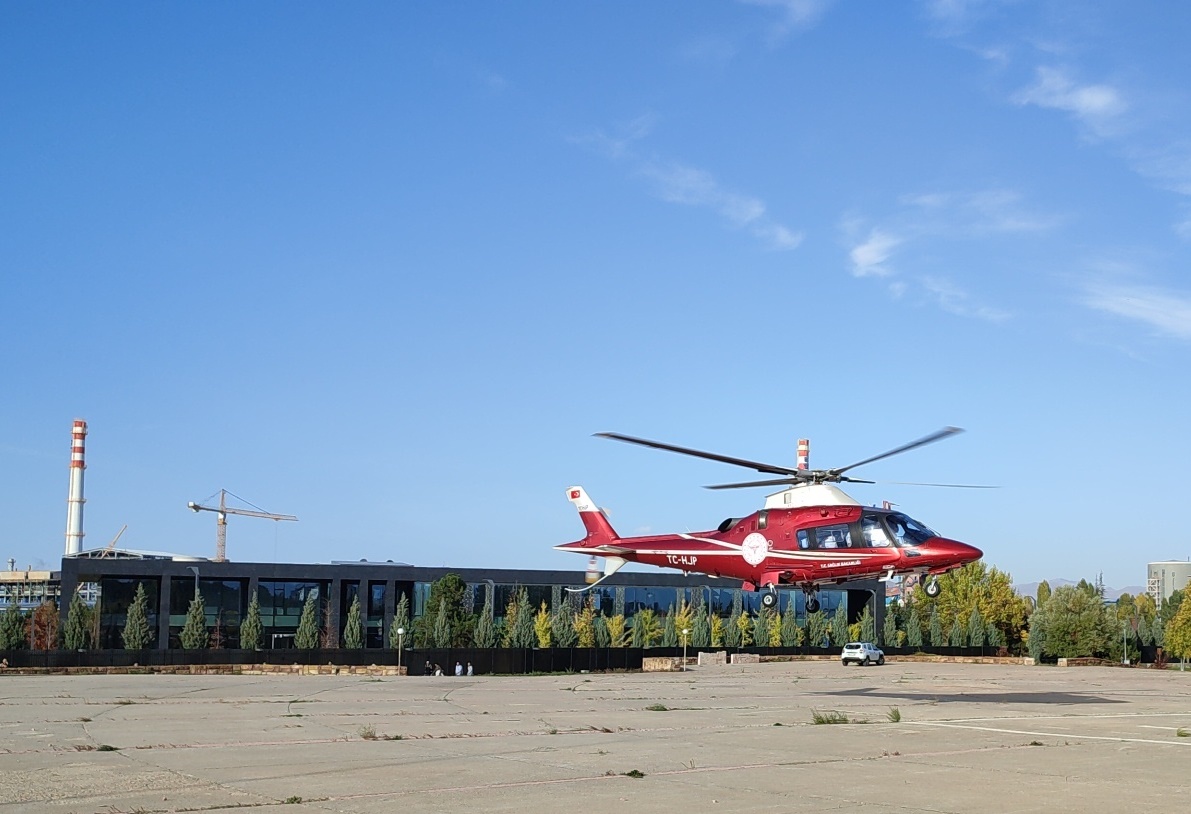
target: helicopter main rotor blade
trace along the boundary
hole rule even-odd
[[[850,469],[857,467],[912,450],[919,447],[927,445],[959,433],[964,432],[961,428],[949,426],[917,440],[880,454],[857,462],[841,468],[835,468],[827,471],[837,476]]]
[[[995,485],[980,485],[958,484],[930,483],[916,482],[882,481],[879,483],[920,486],[950,488],[985,489],[997,489],[1002,487]]]
[[[607,438],[652,448],[706,459],[752,469],[763,473],[787,475],[797,477],[800,470],[697,450],[615,433],[595,433],[596,437]]]
[[[795,478],[781,478],[776,479],[746,482],[742,482],[712,485],[703,486],[710,490],[718,490],[755,487],[770,486],[801,483],[803,479]]]

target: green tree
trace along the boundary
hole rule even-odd
[[[514,628],[510,637],[511,647],[520,648],[533,648],[538,642],[535,630],[535,616],[528,597],[528,590],[522,586],[517,596],[517,610]]]
[[[963,647],[967,646],[967,638],[965,626],[960,616],[957,615],[953,621],[949,631],[948,645],[952,647]]]
[[[431,633],[431,644],[437,648],[446,648],[451,646],[453,633],[451,622],[451,613],[448,607],[448,599],[444,596],[440,596],[437,613],[434,617],[434,621]]]
[[[798,622],[796,608],[791,601],[782,617],[780,636],[781,647],[799,647],[803,642],[804,633]]]
[[[80,592],[76,591],[73,596],[68,611],[68,616],[64,631],[64,644],[66,649],[73,651],[88,649],[89,644],[91,623],[90,618],[90,610],[83,600]]]
[[[868,604],[866,603],[862,610],[861,614],[858,621],[860,625],[860,630],[859,635],[862,641],[869,642],[875,642],[876,638],[875,620],[871,612]]]
[[[931,609],[929,621],[929,641],[930,645],[936,647],[943,646],[946,641],[943,633],[941,620],[938,607],[937,606]]]
[[[1005,646],[1005,640],[1004,635],[1001,630],[991,623],[988,623],[986,630],[986,641],[989,646],[1000,648]]]
[[[260,610],[259,598],[254,594],[249,605],[245,619],[240,628],[240,648],[251,650],[260,650],[260,643],[263,627]]]
[[[576,646],[578,638],[574,625],[575,617],[574,611],[568,602],[560,602],[552,616],[551,625],[555,646],[559,647],[568,648]]]
[[[926,597],[924,591],[914,591],[911,597],[913,605],[919,608],[921,615],[928,616],[937,607],[942,619],[952,619],[958,616],[964,620],[969,619],[973,608],[977,608],[983,620],[994,624],[1004,632],[1007,638],[1016,641],[1024,627],[1028,612],[1028,603],[1013,588],[1011,575],[981,561],[975,561],[938,578],[940,593],[936,598]]]
[[[678,630],[675,621],[675,608],[672,603],[668,609],[663,626],[660,643],[662,647],[677,647],[679,644]]]
[[[988,628],[981,614],[978,606],[974,606],[968,619],[967,632],[967,640],[969,645],[973,647],[983,647],[986,640]]]
[[[897,640],[897,614],[894,605],[887,606],[883,624],[881,641],[884,646],[889,647],[896,646]]]
[[[711,643],[711,629],[707,606],[701,602],[695,612],[692,624],[692,631],[690,645],[697,648],[702,647],[709,647]]]
[[[202,595],[196,590],[188,608],[186,619],[180,635],[181,646],[185,649],[190,650],[206,648],[209,642],[209,634],[206,623],[205,606]]]
[[[831,636],[833,646],[838,646],[842,647],[849,639],[846,602],[841,602],[837,607],[832,619]]]
[[[403,647],[412,633],[410,624],[409,603],[408,594],[402,593],[396,605],[393,620],[390,627],[388,644],[389,648]],[[399,636],[398,631],[403,629],[404,633]]]
[[[152,633],[148,621],[148,601],[143,582],[139,583],[133,601],[128,610],[122,637],[125,649],[130,650],[141,650],[147,648],[152,640]]]
[[[1046,605],[1040,605],[1030,617],[1027,646],[1030,657],[1034,659],[1036,664],[1040,663],[1046,650],[1047,616]],[[1049,595],[1046,602],[1049,603]]]
[[[1137,617],[1138,622],[1137,635],[1143,646],[1149,646],[1154,644],[1151,625],[1146,616],[1142,615]]]
[[[450,573],[432,583],[425,607],[432,610],[413,622],[414,646],[461,647],[469,646],[476,621],[473,615],[465,609],[464,600],[467,593],[467,585],[458,574]],[[450,640],[445,644],[436,644],[435,630],[438,624],[438,613],[444,610],[445,602],[446,629],[450,631]]]
[[[574,616],[573,627],[576,639],[576,646],[583,648],[591,648],[596,646],[595,617],[595,612],[592,599],[589,595],[581,608]]]
[[[1052,593],[1051,587],[1048,581],[1044,580],[1038,584],[1036,592],[1036,600],[1035,607],[1040,608],[1044,606],[1049,599]]]
[[[1160,647],[1164,647],[1165,643],[1165,624],[1160,616],[1156,616],[1151,626],[1151,633],[1154,645]]]
[[[594,617],[592,625],[594,636],[595,646],[601,648],[607,648],[612,646],[612,641],[607,618],[601,613],[597,613]]]
[[[906,624],[907,641],[907,645],[911,647],[918,648],[923,647],[923,637],[921,620],[916,608],[912,608]]]
[[[807,615],[806,620],[808,644],[813,647],[823,647],[827,638],[828,632],[830,625],[828,618],[821,609]]]
[[[27,621],[17,602],[12,601],[0,621],[0,649],[22,649],[28,647],[27,626]]]
[[[1168,652],[1181,660],[1181,668],[1185,669],[1186,661],[1191,655],[1191,603],[1184,600],[1180,604],[1178,612],[1170,622],[1165,631],[1165,648]]]
[[[1172,592],[1170,597],[1163,601],[1161,608],[1158,612],[1158,617],[1162,620],[1164,627],[1168,628],[1171,621],[1177,614],[1183,600],[1185,591],[1181,589],[1177,589]]]
[[[651,608],[644,608],[634,615],[632,622],[632,638],[633,646],[647,648],[655,646],[660,639],[662,632],[662,623]]]
[[[364,634],[359,594],[357,592],[349,609],[343,636],[343,648],[348,649],[362,649],[364,645]]]
[[[738,612],[731,615],[723,626],[722,635],[722,643],[724,647],[736,648],[742,646],[741,627],[740,621],[742,617],[742,613]]]
[[[320,642],[320,633],[318,625],[319,602],[316,591],[308,591],[303,607],[296,633],[294,643],[296,648],[307,650],[316,649]]]
[[[495,646],[497,639],[493,616],[494,611],[492,601],[491,586],[486,596],[485,603],[482,609],[473,634],[473,638],[476,646],[482,648],[491,648]]]
[[[753,620],[750,634],[753,644],[758,647],[767,647],[771,644],[769,639],[770,621],[771,613],[769,609],[762,606]]]
[[[1094,586],[1082,581],[1078,586],[1062,586],[1054,590],[1045,607],[1041,609],[1045,626],[1043,647],[1046,654],[1057,657],[1081,657],[1097,655],[1108,651],[1110,638],[1113,634],[1112,625]],[[1031,638],[1035,628],[1031,624]]]

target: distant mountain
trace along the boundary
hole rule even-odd
[[[1105,586],[1105,599],[1114,601],[1125,593],[1135,596],[1146,591],[1144,586],[1127,586],[1119,589]],[[1038,581],[1029,583],[1017,584],[1013,586],[1020,595],[1033,597],[1037,595]],[[1047,580],[1052,590],[1058,587],[1066,585],[1075,585],[1079,582],[1059,578]]]

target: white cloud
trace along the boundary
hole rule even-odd
[[[1090,307],[1147,324],[1159,334],[1185,340],[1191,340],[1191,296],[1152,287],[1109,284],[1094,284],[1089,286],[1083,302]]]
[[[1054,227],[1059,221],[1059,217],[1030,212],[1021,205],[1021,196],[1017,193],[1000,188],[970,193],[915,193],[902,196],[899,201],[902,205],[930,215],[931,220],[914,219],[915,229],[922,233],[958,234],[977,235],[995,233],[1044,231]]]
[[[976,318],[992,322],[1001,322],[1010,318],[1010,314],[1004,311],[983,306],[971,305],[969,294],[950,281],[942,278],[934,277],[923,277],[920,281],[923,287],[942,310],[959,316]]]
[[[887,276],[893,272],[885,265],[894,249],[904,241],[895,235],[878,229],[873,229],[865,241],[852,248],[849,253],[852,264],[852,274],[857,277]]]
[[[817,23],[834,0],[739,0],[745,4],[777,9],[781,12],[779,21],[772,26],[771,35],[776,39],[784,36],[794,29],[806,29]]]
[[[1017,92],[1011,99],[1017,104],[1062,110],[1072,114],[1082,123],[1098,135],[1107,135],[1112,123],[1125,112],[1128,106],[1118,90],[1108,85],[1077,85],[1063,69],[1041,66],[1036,69],[1036,78],[1034,84]]]

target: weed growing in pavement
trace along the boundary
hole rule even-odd
[[[835,724],[847,724],[851,722],[847,714],[835,710],[822,712],[816,710],[812,710],[812,723],[816,725]]]

